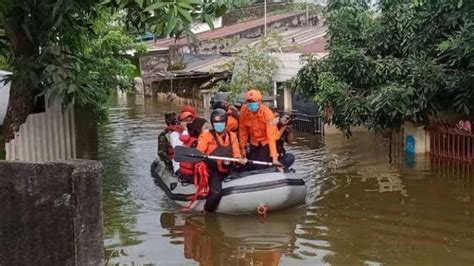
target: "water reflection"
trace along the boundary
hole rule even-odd
[[[294,233],[298,223],[303,217],[305,208],[296,208],[290,211],[277,213],[265,219],[252,216],[206,215],[187,215],[163,212],[160,218],[161,226],[169,230],[165,237],[169,237],[171,243],[183,246],[184,257],[204,265],[279,265],[282,255],[294,253],[296,239]],[[294,217],[290,222],[288,216]]]
[[[129,96],[119,96],[111,102],[110,121],[102,125],[100,131],[100,157],[106,168],[104,182],[105,242],[110,264],[207,265],[300,265],[343,264],[474,265],[474,193],[473,182],[474,166],[419,156],[407,158],[396,144],[396,140],[357,131],[349,140],[342,135],[328,133],[324,139],[300,134],[290,149],[297,157],[295,168],[306,180],[308,187],[307,206],[271,214],[266,221],[260,221],[256,216],[184,215],[154,183],[149,171],[151,163],[156,156],[156,140],[158,131],[164,127],[164,112],[179,110],[179,106],[158,100]]]

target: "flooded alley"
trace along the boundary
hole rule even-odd
[[[419,157],[411,158],[406,156],[386,139],[364,132],[354,132],[354,136],[348,140],[341,134],[328,133],[324,139],[310,135],[300,135],[289,149],[297,158],[294,167],[297,173],[303,176],[308,186],[306,205],[279,212],[270,213],[265,220],[254,215],[240,216],[183,213],[155,183],[150,174],[150,165],[157,156],[157,134],[165,127],[164,113],[179,109],[179,105],[156,99],[122,95],[112,98],[108,121],[99,127],[99,156],[106,170],[103,183],[106,259],[108,264],[207,265],[339,265],[343,264],[358,265],[474,265],[474,166]]]

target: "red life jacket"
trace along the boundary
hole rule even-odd
[[[195,163],[187,162],[180,162],[180,167],[179,169],[180,173],[186,176],[192,176],[194,175],[195,167]],[[182,140],[184,146],[189,147],[193,147],[194,149],[197,145],[197,138],[189,136],[190,135],[184,135],[180,136],[180,138],[181,142]]]

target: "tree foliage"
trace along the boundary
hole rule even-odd
[[[230,2],[222,0],[215,1],[207,0],[166,0],[162,1],[152,0],[108,0],[106,3],[118,10],[126,10],[124,21],[126,22],[126,27],[130,32],[137,33],[142,33],[146,31],[153,31],[159,38],[172,37],[178,38],[183,36],[187,37],[189,41],[193,41],[195,37],[194,33],[191,31],[193,23],[207,23],[212,28],[214,27],[213,22],[214,18],[222,16],[228,8]]]
[[[51,96],[50,99],[58,99],[62,100],[64,104],[73,103],[77,103],[81,105],[85,105],[89,104],[97,108],[100,114],[104,114],[108,97],[111,91],[118,89],[125,91],[131,91],[136,71],[136,67],[130,60],[130,53],[140,54],[146,52],[146,47],[142,44],[137,44],[132,36],[126,34],[120,24],[116,17],[107,12],[101,12],[91,26],[92,32],[86,35],[88,42],[84,46],[74,50],[74,57],[71,61],[67,56],[62,56],[65,60],[66,65],[57,65],[53,64],[46,67],[46,72],[50,75],[53,80],[46,88],[45,93]],[[61,69],[69,64],[69,71]]]
[[[272,89],[272,84],[271,80],[273,72],[277,68],[279,61],[271,53],[275,51],[282,51],[285,47],[282,36],[275,31],[270,32],[260,40],[247,46],[244,50],[235,55],[232,60],[220,67],[232,74],[232,79],[228,82],[224,82],[222,81],[217,84],[217,89],[221,91],[232,91],[235,96],[251,88],[257,88],[265,93],[269,93]]]
[[[122,30],[122,26],[132,26],[138,31],[142,31],[147,27],[151,27],[162,36],[177,34],[181,26],[199,19],[210,22],[213,15],[222,13],[225,8],[220,2],[193,0],[162,1],[154,0],[73,0],[44,0],[40,1],[20,0],[1,0],[0,8],[0,63],[6,64],[13,72],[9,105],[4,124],[7,141],[12,138],[13,134],[26,119],[27,115],[32,112],[36,96],[46,94],[53,98],[60,98],[65,105],[72,102],[86,105],[90,105],[100,111],[110,90],[119,87],[125,88],[130,87],[132,66],[124,56],[125,51],[138,48],[132,43],[132,38]],[[113,18],[110,14],[120,15],[125,21],[125,25],[120,25],[119,21],[109,20],[105,23],[102,17],[105,13],[108,19]]]
[[[326,11],[329,42],[329,55],[323,60],[309,59],[307,64],[298,74],[293,84],[293,88],[298,93],[313,97],[318,106],[332,110],[332,117],[330,121],[345,132],[350,134],[350,128],[359,124],[375,130],[398,127],[407,119],[416,123],[428,123],[430,118],[440,112],[454,112],[467,116],[473,111],[474,93],[474,67],[473,63],[474,35],[474,3],[460,0],[427,1],[419,0],[380,0],[376,11],[369,8],[368,1],[360,0],[330,0]]]

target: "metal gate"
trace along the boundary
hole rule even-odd
[[[444,121],[436,121],[426,128],[430,135],[430,155],[447,158],[469,162],[474,162],[474,135],[470,127],[464,127],[464,120],[457,123]]]

